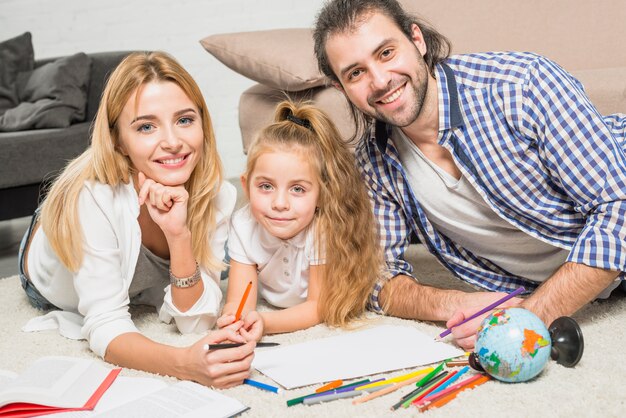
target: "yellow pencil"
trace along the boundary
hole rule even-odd
[[[426,368],[412,372],[399,376],[381,381],[375,382],[361,386],[355,388],[355,390],[363,390],[368,388],[380,386],[385,385],[392,383],[396,383],[404,381],[420,375],[426,373],[430,372],[434,369],[431,367]]]

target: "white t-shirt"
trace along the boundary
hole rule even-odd
[[[290,240],[283,240],[273,236],[257,223],[250,211],[249,204],[235,212],[232,216],[228,242],[229,257],[239,263],[257,266],[259,295],[272,305],[283,308],[290,307],[304,302],[307,298],[310,266],[324,264],[324,260],[316,256],[314,241],[314,227],[308,227]]]
[[[96,182],[86,182],[79,196],[78,209],[80,225],[84,235],[84,258],[81,266],[75,274],[65,268],[52,249],[42,227],[37,230],[31,241],[28,257],[28,267],[29,277],[36,289],[49,301],[66,312],[53,311],[46,315],[57,319],[61,333],[65,327],[81,326],[80,332],[95,353],[103,357],[111,340],[126,332],[139,332],[131,319],[128,307],[130,301],[129,292],[141,246],[141,231],[137,218],[139,214],[138,197],[132,182],[114,187]],[[168,322],[174,319],[179,330],[184,333],[201,332],[208,330],[213,326],[219,311],[222,294],[219,285],[220,272],[207,270],[200,265],[204,291],[194,306],[186,312],[180,312],[173,304],[169,285],[163,289],[162,282],[143,293],[141,302],[156,306],[161,321]],[[216,198],[216,231],[210,238],[210,248],[217,259],[222,260],[228,232],[228,223],[236,201],[236,190],[230,183],[224,182]],[[30,329],[37,329],[35,323],[44,324],[45,318],[36,318]],[[73,314],[70,322],[59,323]]]
[[[479,256],[487,259],[510,273],[538,282],[545,281],[564,263],[570,250],[557,247],[529,235],[499,216],[487,203],[464,175],[458,180],[428,159],[412,141],[399,128],[394,128],[392,139],[399,152],[400,159],[405,169],[408,181],[414,194],[429,220],[437,230],[455,242]]]

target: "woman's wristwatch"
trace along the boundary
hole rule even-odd
[[[198,263],[196,261],[196,269],[193,275],[188,277],[181,278],[174,276],[170,268],[169,272],[170,284],[175,287],[180,288],[187,288],[193,286],[201,280],[201,275]]]

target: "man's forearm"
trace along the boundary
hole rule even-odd
[[[560,316],[569,316],[591,301],[606,288],[617,276],[619,272],[590,267],[583,264],[573,263],[565,263],[528,298],[522,303],[522,307],[531,311],[538,316],[548,325]]]
[[[440,289],[420,284],[410,277],[405,275],[399,275],[386,282],[380,293],[380,304],[388,315],[409,319],[429,320],[436,321],[447,321],[460,305],[465,293],[460,291]]]

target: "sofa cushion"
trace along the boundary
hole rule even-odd
[[[3,162],[0,166],[0,188],[11,187],[39,183],[43,179],[57,174],[63,167],[65,163],[82,153],[87,147],[89,143],[89,136],[90,122],[85,122],[71,125],[68,129],[47,129],[0,133],[0,149],[2,149]]]
[[[286,96],[284,91],[268,87],[260,84],[256,84],[243,92],[240,98],[239,109],[239,124],[241,129],[244,152],[248,151],[249,146],[256,137],[259,131],[272,122],[277,104],[288,98],[295,101],[312,101],[327,113],[330,118],[335,124],[344,140],[350,139],[355,129],[350,107],[343,93],[334,88],[322,87],[296,92],[289,92]]]
[[[626,113],[626,66],[619,68],[612,68],[581,70],[573,71],[570,73],[579,80],[583,85],[586,93],[601,115],[607,115],[615,113]]]
[[[19,102],[16,87],[16,83],[19,72],[30,71],[34,68],[34,54],[30,31],[23,34],[0,43],[0,116],[8,109],[15,107]]]
[[[224,64],[233,70],[253,80],[276,89],[291,91],[299,91],[324,85],[327,79],[319,72],[313,50],[312,30],[303,28],[283,29],[210,35],[199,42],[205,49]]]
[[[12,109],[8,109],[0,118],[0,131],[16,131],[30,129],[53,128],[64,128],[75,122],[84,121],[91,61],[85,53],[78,53],[71,56],[61,58],[38,68],[31,72],[18,74],[17,87],[20,104]]]

